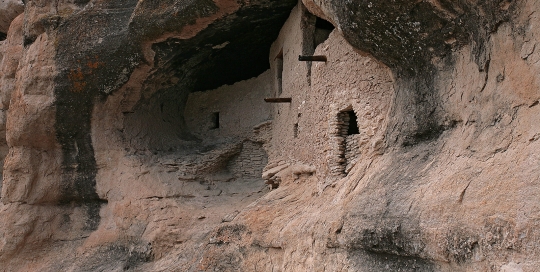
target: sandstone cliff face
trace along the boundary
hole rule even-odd
[[[0,30],[7,38],[0,42],[1,158],[5,157],[0,208],[0,264],[5,271],[516,271],[538,271],[540,256],[538,189],[539,167],[540,34],[539,1],[319,1],[185,1],[29,0],[0,2]],[[326,55],[327,62],[298,62],[298,55]],[[292,98],[291,103],[267,104],[262,99],[269,97]]]

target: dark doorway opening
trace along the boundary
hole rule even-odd
[[[321,18],[317,17],[316,19],[314,37],[314,48],[315,48],[322,43],[327,40],[330,34],[334,29],[335,27],[329,22]]]
[[[316,28],[320,29],[324,29],[332,31],[335,27],[329,22],[319,17],[317,17],[316,20]]]
[[[349,119],[348,124],[347,136],[348,136],[361,133],[360,132],[358,127],[356,113],[355,115],[354,111],[350,110],[351,111],[344,112],[348,115]]]
[[[219,129],[220,125],[219,114],[220,116],[219,112],[213,112],[211,116],[211,129]]]

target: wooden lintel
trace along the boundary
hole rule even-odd
[[[316,61],[325,62],[327,61],[327,57],[323,55],[309,56],[304,56],[300,55],[298,59],[300,61]]]
[[[265,98],[264,101],[268,103],[291,103],[292,99],[293,98]]]

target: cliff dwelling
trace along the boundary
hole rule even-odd
[[[540,266],[539,196],[540,151],[540,1],[464,1],[210,0],[190,1],[168,0],[84,0],[78,1],[0,0],[0,156],[3,160],[0,205],[0,266],[2,271],[460,271],[537,271]]]

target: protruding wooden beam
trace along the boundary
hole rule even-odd
[[[290,103],[292,102],[292,98],[265,98],[264,101],[268,103]]]
[[[314,61],[325,62],[327,61],[327,57],[322,55],[310,56],[305,56],[299,55],[298,61]]]

